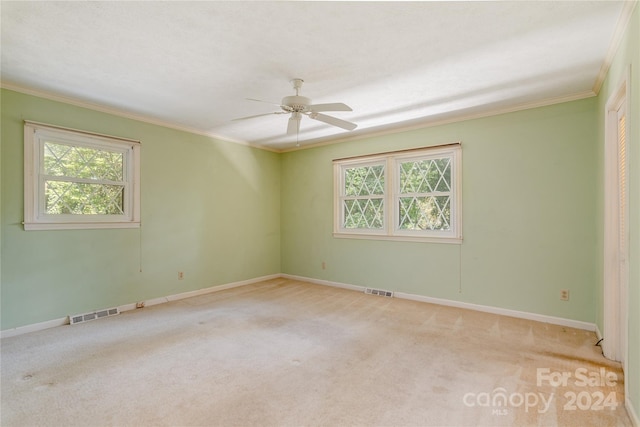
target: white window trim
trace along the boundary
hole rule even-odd
[[[140,142],[136,140],[99,134],[56,126],[25,120],[24,131],[24,230],[92,229],[119,228],[140,228]],[[122,152],[125,156],[126,173],[125,194],[126,199],[124,215],[48,215],[43,213],[44,188],[43,179],[41,175],[42,153],[42,146],[45,136],[59,142],[74,145],[102,148]]]
[[[333,237],[340,238],[403,241],[462,244],[462,165],[461,142],[441,146],[437,146],[345,159],[334,160],[334,226]],[[418,159],[438,158],[452,155],[451,171],[453,196],[451,198],[451,231],[425,231],[403,230],[398,229],[397,207],[399,196],[395,191],[400,178],[398,164],[403,161]],[[347,229],[340,227],[344,223],[342,204],[342,190],[344,186],[344,169],[355,166],[367,166],[376,164],[385,164],[384,226],[381,230],[367,229]]]

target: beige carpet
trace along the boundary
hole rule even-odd
[[[150,426],[154,425],[291,426],[423,426],[519,425],[631,426],[624,408],[624,386],[620,366],[603,358],[593,333],[547,324],[309,284],[280,279],[128,312],[109,318],[3,339],[1,343],[1,426]],[[551,383],[567,374],[567,384]]]

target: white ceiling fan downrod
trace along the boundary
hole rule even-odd
[[[292,96],[287,96],[282,99],[281,104],[281,108],[285,111],[290,112],[294,112],[299,113],[307,111],[307,106],[312,104],[312,99],[299,95],[299,92],[304,81],[304,80],[297,78],[291,81],[293,85],[296,95]]]

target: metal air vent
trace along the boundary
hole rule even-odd
[[[97,311],[88,313],[72,315],[69,316],[70,322],[71,325],[97,319],[111,316],[119,314],[119,310],[116,306],[116,308],[111,308]]]

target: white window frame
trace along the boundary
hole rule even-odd
[[[24,230],[124,228],[140,228],[140,141],[88,132],[28,121],[24,122]],[[73,146],[107,150],[123,154],[124,166],[124,211],[122,215],[47,214],[44,207],[45,201],[44,146],[45,142],[50,142]]]
[[[345,238],[387,240],[450,243],[462,243],[462,152],[460,143],[454,143],[445,145],[343,159],[334,160],[334,237]],[[400,230],[399,225],[400,169],[400,164],[404,162],[433,159],[451,157],[451,165],[450,230]],[[371,166],[376,164],[383,164],[385,169],[384,220],[382,229],[350,229],[343,227],[344,221],[344,187],[345,171],[350,168]]]

